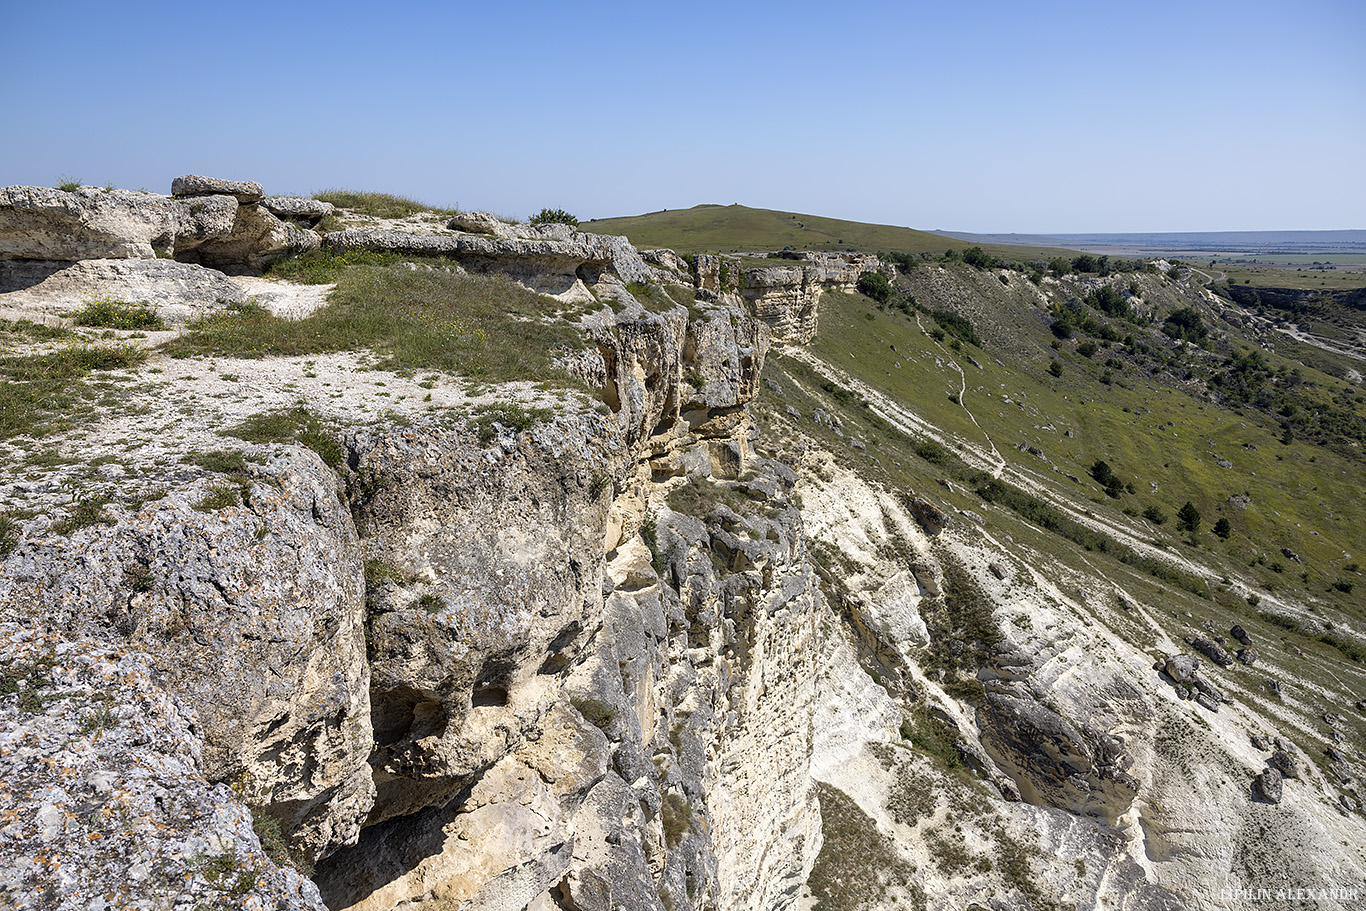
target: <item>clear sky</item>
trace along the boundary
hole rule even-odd
[[[1076,2],[871,2],[496,2],[85,2],[0,0],[0,184],[55,185],[60,176],[168,193],[172,178],[187,173],[261,181],[270,194],[305,194],[331,187],[389,191],[437,204],[523,217],[544,207],[562,207],[585,219],[712,203],[733,203],[929,229],[1022,233],[1366,228],[1366,2],[1359,0]]]

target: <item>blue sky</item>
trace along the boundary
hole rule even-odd
[[[605,3],[241,2],[226,4],[0,0],[0,84],[5,100],[0,184],[54,185],[60,176],[168,193],[172,178],[187,173],[260,180],[269,192],[306,194],[329,187],[386,190],[438,204],[524,217],[544,206],[565,208],[584,219],[714,203],[735,203],[927,229],[1029,232],[1366,229],[1366,4],[1358,0],[1275,2],[867,2]]]

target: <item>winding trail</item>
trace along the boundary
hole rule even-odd
[[[1006,467],[1006,461],[995,446],[990,434],[980,425],[972,412],[967,406],[965,397],[966,391],[966,373],[961,367],[936,340],[936,345],[943,354],[944,358],[960,376],[960,391],[958,395],[958,404],[965,411],[972,422],[983,435],[997,463],[993,468],[991,472],[994,478],[1000,479]],[[917,325],[930,339],[934,338],[925,331],[919,312],[916,316]]]

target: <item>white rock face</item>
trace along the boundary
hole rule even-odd
[[[31,319],[40,314],[55,317],[68,316],[94,297],[149,304],[168,325],[179,326],[248,299],[241,287],[219,271],[164,259],[94,259],[72,263],[64,262],[0,261],[0,309]]]
[[[337,498],[333,476],[311,451],[297,449],[269,457],[245,483],[246,503],[210,511],[193,508],[211,492],[204,482],[183,486],[135,512],[123,514],[113,526],[93,525],[66,537],[36,534],[0,564],[0,620],[15,622],[42,615],[48,628],[148,652],[171,692],[196,713],[204,741],[203,771],[212,781],[249,782],[253,797],[268,798],[301,851],[315,857],[356,839],[375,793],[367,758],[372,743],[360,559],[350,515]]]
[[[154,248],[170,249],[179,226],[176,212],[163,196],[86,187],[69,192],[47,188],[12,186],[0,189],[0,259],[20,259],[74,261],[84,259],[125,258],[154,258]]]
[[[7,675],[17,676],[17,693],[0,697],[0,892],[18,907],[43,907],[66,911],[99,907],[109,894],[131,903],[153,893],[173,904],[213,903],[230,896],[236,907],[323,911],[318,889],[288,865],[278,866],[263,850],[251,816],[227,787],[205,781],[196,718],[156,682],[155,661],[148,655],[120,650],[98,641],[42,636],[8,621],[0,624],[0,659]]]

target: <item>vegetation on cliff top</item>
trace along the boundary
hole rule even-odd
[[[374,350],[378,370],[434,369],[491,381],[556,379],[569,384],[569,378],[552,364],[557,353],[582,347],[582,338],[572,325],[553,316],[557,303],[527,290],[503,275],[467,275],[440,268],[414,269],[391,265],[358,265],[346,261],[338,267],[337,285],[324,307],[302,320],[277,318],[257,305],[243,305],[194,323],[184,335],[163,347],[173,357],[204,356],[250,357],[304,355],[364,349]]]

